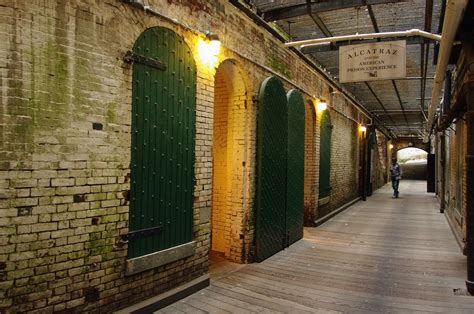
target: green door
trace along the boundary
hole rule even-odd
[[[376,143],[376,139],[375,132],[373,131],[369,131],[367,142],[367,156],[366,177],[366,194],[367,196],[371,196],[373,192],[373,178],[375,151]]]
[[[275,77],[269,77],[263,81],[259,94],[259,102],[257,124],[257,175],[256,208],[255,260],[261,261],[281,250],[286,246],[286,209],[287,187],[287,131],[288,115],[286,95],[281,81]]]
[[[319,199],[322,199],[330,195],[331,188],[330,184],[331,146],[332,128],[331,121],[329,113],[325,110],[322,115],[320,126],[320,155],[319,178]]]
[[[302,238],[303,234],[304,206],[304,166],[305,114],[304,101],[301,93],[297,90],[293,89],[287,93],[288,107],[288,165],[287,188],[287,223],[288,245],[293,243]]]
[[[129,257],[137,257],[192,241],[193,221],[193,201],[194,173],[196,68],[191,51],[183,39],[167,28],[154,27],[143,32],[137,40],[130,55],[133,60],[131,165],[131,190],[130,197],[129,232],[134,237],[129,237]]]

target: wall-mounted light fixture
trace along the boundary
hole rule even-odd
[[[318,99],[316,99],[316,109],[317,113],[321,113],[323,111],[327,109],[327,105],[326,101]]]
[[[389,146],[390,149],[393,149],[394,147],[393,143],[392,145],[391,143]]]
[[[359,129],[361,133],[365,133],[367,129],[366,130],[366,126],[362,125],[361,126],[360,124]]]
[[[214,67],[218,60],[217,56],[219,53],[221,44],[217,35],[211,32],[206,32],[206,36],[205,39],[199,39],[198,46],[198,52],[201,59],[203,63],[207,64],[212,67]]]

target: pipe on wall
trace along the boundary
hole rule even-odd
[[[437,41],[442,41],[442,36],[434,34],[417,29],[412,29],[412,30],[392,32],[387,32],[364,34],[360,34],[337,36],[305,40],[290,42],[283,44],[287,47],[301,46],[301,48],[320,44],[336,42],[341,41],[358,40],[371,39],[386,38],[397,37],[411,37],[418,36],[426,38]]]
[[[438,106],[437,100],[440,94],[445,76],[446,70],[457,30],[465,10],[468,0],[448,0],[445,13],[442,32],[442,38],[440,44],[435,77],[432,88],[431,102],[429,106],[428,117],[425,132],[424,140],[426,143],[429,139],[429,133],[431,130],[433,125],[435,112]]]

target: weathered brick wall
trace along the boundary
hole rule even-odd
[[[245,241],[246,232],[245,228],[249,228],[248,213],[251,209],[251,201],[249,198],[253,185],[249,184],[249,180],[248,176],[255,176],[252,172],[253,166],[253,162],[249,157],[249,149],[254,149],[255,143],[250,133],[249,126],[256,117],[251,115],[248,111],[248,105],[251,101],[251,89],[245,83],[248,79],[242,72],[242,68],[231,61],[225,61],[225,65],[232,83],[232,89],[229,102],[230,110],[229,123],[231,127],[228,131],[229,136],[233,142],[228,144],[231,152],[228,157],[228,163],[232,166],[232,170],[229,174],[229,188],[228,195],[230,210],[230,247],[228,255],[228,259],[235,262],[248,262],[248,252],[250,243]]]
[[[358,128],[357,124],[334,111],[329,110],[333,126],[331,145],[331,175],[330,179],[331,191],[330,200],[328,204],[321,206],[319,216],[321,217],[326,214],[351,200],[355,199],[358,195],[358,187],[359,183],[358,178],[359,153]]]
[[[228,147],[228,117],[229,97],[223,71],[217,71],[215,81],[214,100],[213,161],[213,178],[212,182],[213,186],[212,195],[212,249],[219,252],[228,253],[230,242],[230,235],[228,231],[230,230],[230,211],[228,199],[229,183],[228,177],[227,154],[230,149]]]
[[[241,256],[245,262],[252,254],[254,212],[253,207],[255,180],[255,144],[257,103],[251,101],[265,78],[276,73],[285,76],[285,88],[300,88],[306,97],[321,96],[329,98],[329,86],[317,73],[225,1],[174,1],[156,0],[147,2],[153,9],[180,22],[176,23],[114,0],[94,1],[81,0],[59,1],[0,1],[0,100],[0,124],[2,132],[0,159],[0,275],[4,294],[0,299],[0,307],[15,312],[89,311],[99,308],[105,312],[128,305],[192,279],[207,271],[210,242],[210,215],[212,187],[212,154],[214,118],[215,70],[199,61],[197,42],[204,31],[211,29],[221,37],[223,48],[218,60],[233,59],[241,67],[246,89],[242,100],[246,108],[241,113],[245,136],[239,140],[243,151],[242,192],[233,202],[242,206],[242,215],[235,218],[242,223],[231,235],[231,241],[243,241]],[[183,37],[193,52],[197,65],[196,126],[196,148],[193,235],[196,246],[196,255],[136,275],[126,276],[124,271],[128,246],[118,241],[119,235],[128,232],[128,204],[125,196],[129,188],[132,67],[121,60],[143,31],[152,26],[166,26]],[[340,97],[331,104],[348,117],[332,112],[334,128],[332,148],[333,152],[331,209],[352,198],[357,184],[357,159],[356,124],[347,118],[360,119],[350,104]],[[315,144],[315,188],[317,192],[319,145]],[[316,125],[315,142],[319,143],[319,131]]]
[[[196,254],[192,257],[132,276],[125,276],[124,267],[128,247],[118,242],[118,235],[128,231],[128,206],[123,193],[129,190],[130,139],[131,67],[122,62],[123,53],[131,48],[138,35],[148,27],[159,25],[173,26],[114,1],[104,2],[73,1],[43,2],[9,1],[1,10],[2,46],[2,86],[0,119],[2,124],[1,161],[2,198],[0,202],[2,245],[0,253],[4,294],[1,299],[0,306],[15,312],[36,310],[43,312],[66,310],[87,310],[100,306],[116,308],[158,293],[207,271],[208,224],[199,222],[199,211],[210,204],[210,141],[213,127],[206,128],[212,116],[208,112],[213,105],[208,86],[213,87],[213,73],[198,73],[197,123],[203,123],[196,133],[196,177],[194,213],[194,239],[197,243]],[[193,46],[192,38],[187,42]]]
[[[239,66],[230,61],[225,61],[218,68],[215,81],[214,110],[213,168],[212,223],[212,249],[224,253],[227,258],[233,261],[242,262],[247,258],[242,254],[245,234],[243,227],[249,223],[244,221],[245,213],[249,202],[247,194],[249,189],[247,174],[247,147],[251,142],[247,129],[249,115],[246,111],[246,104],[249,99],[246,93],[246,87]]]

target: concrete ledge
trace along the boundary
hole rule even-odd
[[[156,311],[180,300],[210,285],[209,273],[204,275],[184,284],[164,293],[158,295],[146,300],[121,310],[114,313],[118,314],[122,314],[129,313],[140,314],[151,313]]]
[[[320,225],[327,221],[328,220],[346,209],[350,206],[359,201],[360,199],[360,197],[355,198],[357,199],[352,200],[333,211],[321,218],[315,221],[315,227]]]
[[[190,256],[194,255],[195,251],[195,247],[196,243],[194,241],[174,247],[161,251],[130,259],[126,261],[126,266],[125,275],[131,275],[167,264]]]

